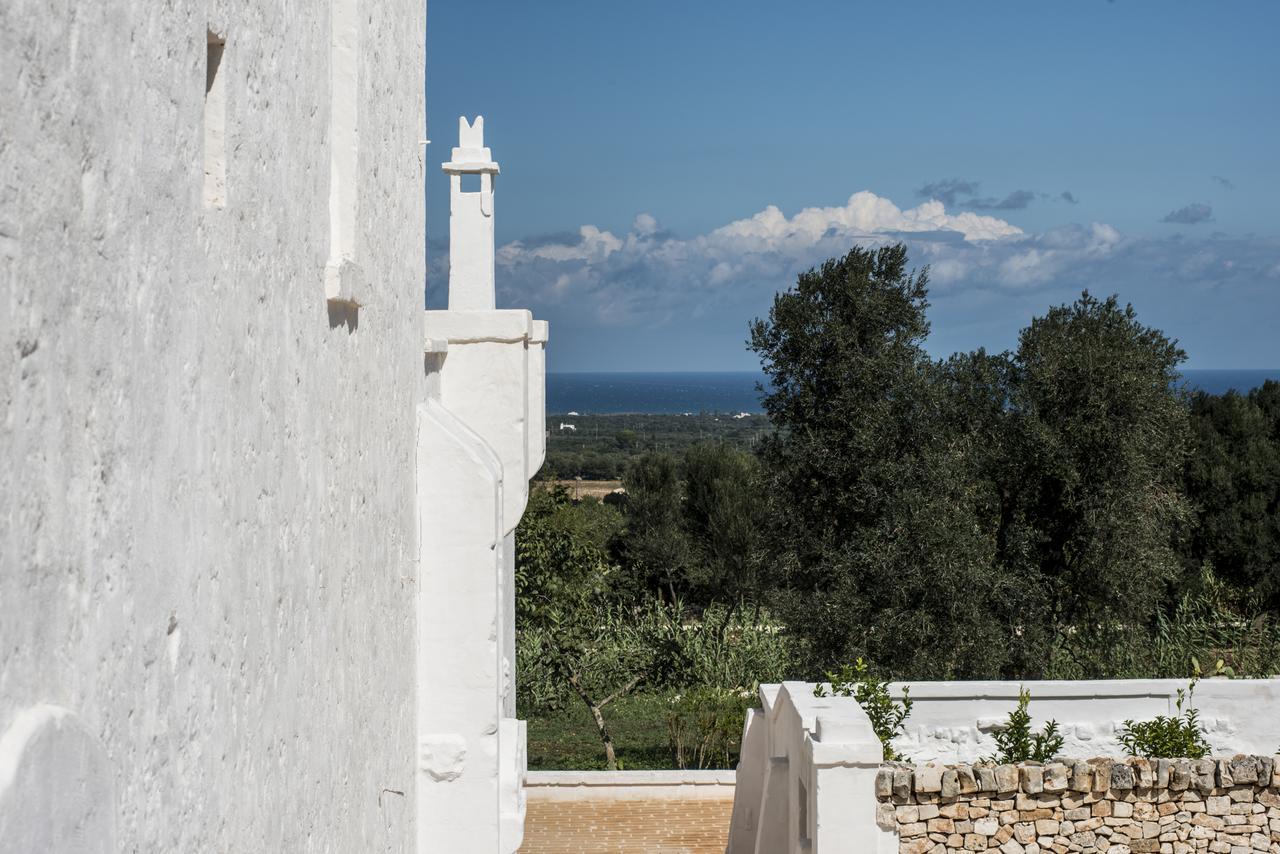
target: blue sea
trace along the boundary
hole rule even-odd
[[[547,377],[547,411],[553,413],[613,414],[622,413],[669,414],[709,412],[734,413],[758,413],[762,411],[756,385],[765,381],[759,372],[741,372],[619,373],[550,373]],[[1182,374],[1190,387],[1219,395],[1232,388],[1242,392],[1261,385],[1266,379],[1280,380],[1280,369],[1216,370],[1187,370]]]

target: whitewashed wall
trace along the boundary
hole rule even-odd
[[[897,852],[897,833],[877,826],[873,814],[875,769],[879,764],[880,748],[864,712],[851,697],[815,697],[812,683],[791,682],[760,687],[761,709],[749,713],[744,729],[728,848],[729,854],[772,854],[776,852]],[[1088,681],[976,682],[910,682],[890,685],[898,697],[906,687],[914,703],[904,737],[893,742],[912,762],[972,762],[996,752],[992,732],[1016,706],[1020,687],[1031,691],[1029,710],[1037,728],[1050,718],[1057,720],[1066,739],[1061,754],[1076,758],[1125,755],[1114,736],[1122,722],[1176,714],[1177,689],[1187,687],[1181,680],[1098,680]],[[1215,754],[1274,754],[1280,744],[1280,680],[1210,680],[1199,682],[1193,695]]]
[[[663,769],[659,770],[615,771],[580,770],[564,771],[528,771],[525,786],[528,799],[537,801],[626,800],[661,800],[682,799],[705,800],[730,800],[735,795],[735,772],[728,770]]]
[[[897,850],[897,835],[882,829],[876,823],[875,779],[882,760],[882,748],[865,713],[852,697],[814,697],[812,683],[788,682],[760,687],[761,709],[751,711],[745,723],[727,851],[731,854],[887,854]]]
[[[413,846],[414,650],[415,404],[423,398],[422,289],[423,0],[360,2],[354,96],[359,100],[356,229],[349,248],[362,277],[359,311],[326,304],[326,264],[330,259],[330,15],[341,3],[279,4],[231,0],[123,0],[107,3],[5,0],[0,10],[0,334],[0,736],[32,708],[62,709],[32,718],[45,736],[13,735],[0,758],[0,821],[52,800],[32,787],[59,784],[49,769],[77,762],[96,782],[86,792],[116,799],[113,851],[402,851]],[[203,123],[207,32],[225,37],[225,207],[203,204]]]
[[[528,502],[529,482],[545,456],[545,349],[550,329],[525,310],[496,310],[493,247],[497,165],[484,141],[484,117],[460,118],[458,144],[441,168],[451,176],[451,241],[448,309],[426,311],[423,320],[429,400],[419,408],[417,458],[419,475],[420,523],[418,670],[418,851],[515,852],[522,843],[526,808],[527,730],[514,715],[515,530]],[[462,176],[478,176],[480,190],[464,189]]]
[[[1020,686],[1031,692],[1029,711],[1038,730],[1049,718],[1057,721],[1064,740],[1063,755],[1081,758],[1104,755],[1124,755],[1116,736],[1125,719],[1142,720],[1161,715],[1176,715],[1177,690],[1186,688],[1189,680],[1091,680],[1061,681],[910,682],[893,684],[890,691],[899,696],[905,686],[914,703],[903,737],[894,741],[898,750],[915,761],[972,762],[995,753],[994,731],[1016,706]],[[1271,755],[1280,749],[1280,679],[1250,680],[1206,679],[1195,685],[1194,700],[1214,753],[1230,755],[1236,753]]]

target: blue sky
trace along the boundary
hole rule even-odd
[[[1182,341],[1194,368],[1280,368],[1280,49],[1280,3],[1073,0],[1069,2],[767,2],[704,0],[625,2],[429,0],[427,42],[429,305],[442,308],[447,271],[448,188],[438,168],[456,142],[458,115],[484,114],[487,140],[503,169],[496,198],[499,305],[526,306],[552,323],[551,370],[752,370],[758,362],[743,346],[749,319],[766,314],[773,294],[791,284],[797,272],[853,246],[906,240],[916,261],[933,269],[930,351],[1009,348],[1029,318],[1088,289],[1134,303],[1140,318]]]

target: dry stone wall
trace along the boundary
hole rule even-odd
[[[942,852],[998,850],[1003,854],[1085,852],[1185,854],[1202,851],[1236,854],[1280,851],[1280,757],[1238,755],[1230,758],[1184,759],[1101,758],[1006,765],[885,765],[876,778],[877,820],[882,828],[898,831],[900,854],[938,854]]]

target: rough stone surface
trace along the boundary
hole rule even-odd
[[[1029,793],[1038,793],[1044,790],[1043,777],[1043,767],[1037,764],[1030,763],[1021,766],[1020,771],[1021,783],[1022,791]]]
[[[926,790],[916,788],[905,794],[898,791],[880,799],[885,826],[897,826],[900,854],[911,852],[986,851],[1027,854],[1107,852],[1111,854],[1280,853],[1280,790],[1271,785],[1275,758],[1238,755],[1228,759],[1200,760],[1097,759],[1011,766],[978,765],[926,766]],[[977,780],[975,791],[948,795],[948,778]],[[1194,785],[1207,771],[1218,776],[1203,792]],[[1255,783],[1242,782],[1253,775]]]
[[[0,105],[0,443],[5,455],[0,487],[0,734],[35,703],[53,701],[75,712],[102,747],[115,787],[118,851],[405,851],[414,848],[415,406],[423,396],[423,1],[388,0],[360,5],[358,231],[353,247],[368,290],[364,308],[329,306],[324,295],[329,239],[330,2],[307,9],[245,0],[127,0],[109,4],[6,0],[0,6]],[[202,204],[206,46],[209,29],[227,42],[218,71],[226,96],[225,207]]]
[[[1133,789],[1135,785],[1135,768],[1129,764],[1117,764],[1112,766],[1111,777],[1111,788],[1117,790]]]

